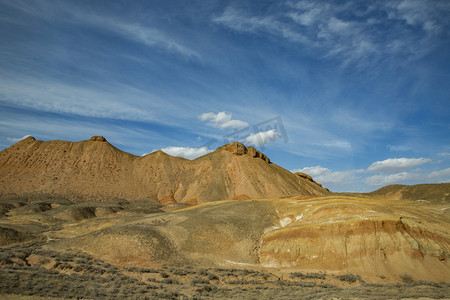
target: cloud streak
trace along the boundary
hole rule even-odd
[[[43,111],[70,114],[82,116],[102,118],[109,118],[125,120],[150,121],[159,120],[155,112],[165,107],[170,107],[170,103],[165,103],[157,96],[151,94],[151,93],[127,86],[116,86],[116,90],[105,90],[100,87],[77,86],[71,83],[58,82],[56,79],[43,79],[31,78],[27,76],[17,76],[17,80],[11,80],[7,79],[0,81],[0,103]],[[122,101],[125,98],[129,100],[126,102]],[[175,106],[172,111],[176,111]]]
[[[143,45],[147,47],[158,49],[190,58],[200,59],[200,55],[169,34],[136,20],[132,22],[126,21],[121,18],[97,14],[92,10],[81,10],[78,6],[74,6],[68,3],[55,3],[48,1],[40,1],[36,3],[21,1],[6,2],[8,6],[21,11],[36,18],[41,18],[50,21],[54,20],[65,23],[82,27],[89,26],[114,34],[126,40],[135,42]]]
[[[432,39],[441,32],[444,25],[449,23],[442,10],[450,11],[450,5],[444,1],[437,1],[435,5],[428,5],[422,1],[415,0],[403,1],[380,2],[374,3],[368,2],[363,4],[356,1],[347,1],[343,3],[338,3],[326,1],[310,1],[288,2],[288,6],[275,14],[267,14],[263,12],[256,14],[234,8],[230,6],[220,16],[213,18],[213,22],[238,32],[248,33],[260,35],[270,35],[277,38],[282,38],[294,43],[299,43],[315,52],[320,51],[324,57],[341,58],[344,66],[353,63],[366,65],[375,63],[389,56],[409,60],[421,57],[430,51],[433,46]],[[411,26],[416,26],[423,29],[419,32],[413,31]]]

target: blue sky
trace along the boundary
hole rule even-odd
[[[291,171],[304,170],[333,191],[371,191],[387,184],[400,183],[450,182],[450,4],[447,0],[351,1],[13,1],[0,0],[0,148],[5,149],[28,134],[42,140],[59,139],[77,141],[101,134],[121,150],[140,155],[161,149],[171,154],[192,158],[206,153],[231,140],[238,140],[261,149],[275,163]]]

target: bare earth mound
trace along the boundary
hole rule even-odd
[[[0,152],[0,197],[39,198],[56,197],[79,201],[110,201],[115,199],[133,201],[142,200],[167,203],[181,202],[193,204],[236,198],[269,198],[298,195],[327,195],[328,191],[315,182],[294,174],[274,164],[262,153],[251,147],[247,147],[239,143],[233,143],[220,147],[215,151],[193,161],[168,155],[159,150],[143,157],[135,156],[121,151],[110,144],[102,137],[93,137],[89,140],[80,142],[54,141],[45,142],[29,137]]]
[[[345,197],[327,197],[304,200],[287,199],[263,200],[219,201],[171,212],[132,219],[117,219],[106,228],[91,227],[92,233],[82,230],[83,236],[64,239],[47,245],[53,250],[78,249],[117,266],[139,265],[152,268],[166,264],[187,264],[199,267],[243,267],[296,270],[311,272],[327,271],[342,274],[357,274],[369,282],[396,281],[406,274],[415,280],[446,281],[450,279],[450,233],[448,229],[449,219],[442,211],[402,201],[392,202]],[[61,230],[57,236],[64,237],[67,230]],[[79,226],[89,226],[87,221]]]

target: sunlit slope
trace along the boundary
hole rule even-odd
[[[231,199],[268,198],[297,195],[324,195],[330,193],[317,184],[294,174],[270,162],[266,156],[255,149],[239,143],[233,143],[220,147],[216,151],[192,161],[185,159],[171,156],[161,151],[157,151],[143,157],[131,155],[116,148],[101,137],[93,137],[89,140],[77,142],[59,141],[37,141],[33,137],[29,137],[0,152],[0,198],[17,197],[38,199],[61,198],[78,201],[145,200],[168,204],[174,202],[184,202],[194,204],[218,200]]]
[[[192,264],[196,266],[258,265],[259,258],[258,253],[261,240],[266,229],[271,227],[279,221],[270,201],[243,200],[245,201],[222,201],[212,202],[169,213],[165,213],[135,217],[126,217],[114,216],[114,222],[109,222],[110,218],[86,220],[74,226],[67,226],[60,231],[51,233],[49,238],[56,240],[48,246],[58,250],[71,249],[82,250],[116,265],[122,265],[131,266],[135,265],[151,267],[163,264]],[[76,236],[75,232],[81,232],[80,236]],[[101,226],[106,223],[106,227]]]
[[[418,205],[408,201],[382,201],[344,197],[329,197],[303,201],[284,201],[274,204],[279,212],[280,227],[267,233],[264,237],[260,251],[260,261],[263,266],[272,267],[299,268],[309,270],[324,270],[348,272],[371,277],[385,277],[394,279],[402,274],[408,274],[416,279],[437,280],[450,280],[449,252],[450,242],[449,220],[441,209]]]
[[[48,245],[54,249],[78,249],[118,265],[133,265],[152,266],[164,264],[183,264],[199,266],[238,266],[312,271],[321,271],[358,274],[369,281],[385,280],[396,281],[405,274],[417,280],[448,281],[450,277],[449,251],[450,247],[449,219],[440,208],[407,201],[385,201],[347,197],[320,197],[301,200],[294,198],[265,200],[221,201],[208,203],[169,213],[144,216],[132,219],[116,216],[114,222],[110,222],[106,228],[100,226],[102,220],[87,220],[77,225],[82,235],[73,236],[74,228],[69,227],[57,233],[59,240]]]

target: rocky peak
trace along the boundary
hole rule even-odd
[[[105,138],[102,136],[92,136],[90,139],[90,141],[102,142],[106,142],[107,141],[106,138]]]
[[[266,155],[252,147],[251,146],[247,147],[243,144],[239,142],[234,142],[227,144],[216,149],[219,150],[224,150],[232,153],[236,155],[248,155],[252,157],[259,158],[260,158],[266,162],[266,163],[270,163],[270,160]]]
[[[217,150],[224,150],[230,152],[234,154],[239,155],[247,154],[248,150],[246,146],[243,144],[239,142],[231,142],[233,143],[224,144],[226,145],[217,148]]]

